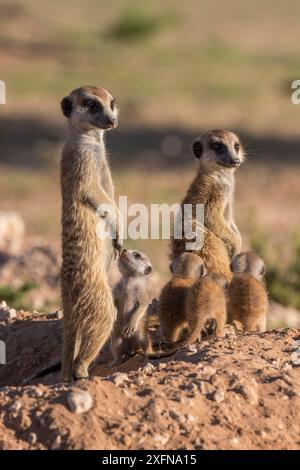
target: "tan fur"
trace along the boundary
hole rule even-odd
[[[201,338],[203,333],[215,334],[217,336],[223,336],[224,327],[226,322],[226,302],[224,290],[226,283],[225,278],[219,275],[209,274],[199,279],[190,289],[186,301],[186,315],[189,323],[190,333],[187,341],[189,344]]]
[[[189,290],[204,272],[204,267],[202,261],[196,254],[190,253],[182,253],[173,263],[173,277],[163,288],[160,295],[159,304],[159,316],[162,335],[165,341],[171,343],[175,343],[182,339],[182,335],[184,328],[189,328],[189,313],[186,308],[186,301],[188,296]]]
[[[148,309],[150,297],[147,287],[148,276],[152,271],[152,267],[149,259],[145,254],[135,250],[123,250],[119,260],[119,267],[123,276],[114,289],[114,297],[117,310],[117,318],[113,330],[111,346],[112,354],[114,359],[112,365],[116,365],[123,360],[136,353],[141,352],[145,355],[149,354],[152,350],[148,327]]]
[[[70,381],[74,372],[76,378],[87,377],[89,364],[95,359],[111,332],[115,318],[115,309],[111,290],[108,283],[107,270],[121,244],[117,220],[115,221],[117,235],[115,240],[98,238],[96,231],[97,224],[113,223],[113,218],[109,216],[106,221],[101,219],[96,209],[104,203],[115,207],[114,198],[114,189],[108,164],[103,139],[103,131],[116,125],[117,110],[112,108],[112,96],[104,89],[92,87],[83,87],[74,91],[61,102],[63,113],[69,118],[66,142],[63,151],[61,164],[62,216],[62,250],[63,260],[61,274],[62,297],[64,316],[64,333],[62,366],[63,380]],[[86,100],[93,100],[99,103],[99,110],[95,112],[90,111]]]
[[[203,260],[208,272],[220,273],[229,281],[232,276],[230,269],[230,262],[233,256],[239,253],[241,248],[241,236],[235,224],[233,214],[234,174],[234,170],[244,160],[244,152],[238,137],[232,132],[221,130],[209,132],[196,141],[193,146],[194,154],[200,160],[197,174],[182,202],[182,206],[186,204],[204,204],[203,246],[196,252]],[[172,239],[172,259],[177,257],[186,250],[186,239]],[[221,145],[224,149],[223,154],[214,149],[213,145]],[[195,230],[195,216],[193,215],[192,222],[193,230]],[[238,144],[239,148],[235,148]]]
[[[246,331],[261,332],[266,330],[266,326],[268,305],[268,298],[266,289],[264,284],[263,275],[265,271],[263,260],[252,252],[248,252],[240,254],[233,259],[231,266],[234,275],[229,287],[228,294],[228,322],[239,325]]]

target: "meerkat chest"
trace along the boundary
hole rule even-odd
[[[217,175],[216,174],[215,180],[216,186],[217,184],[218,191],[226,201],[232,198],[234,190],[234,180],[232,175],[230,174],[225,173],[221,173]]]

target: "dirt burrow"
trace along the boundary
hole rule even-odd
[[[59,371],[40,379],[33,379],[40,371],[58,361],[60,357],[62,324],[59,313],[34,315],[29,312],[18,312],[13,320],[0,323],[0,338],[7,345],[7,365],[0,365],[0,449],[300,449],[300,330],[292,329],[275,330],[260,334],[237,335],[232,327],[227,327],[224,339],[211,339],[177,352],[171,357],[147,362],[140,356],[134,357],[119,367],[112,369],[100,359],[93,369],[94,376],[89,380],[81,381],[68,385],[60,383]]]

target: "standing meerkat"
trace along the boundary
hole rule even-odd
[[[137,352],[141,351],[145,354],[151,353],[151,344],[148,329],[148,307],[150,299],[150,295],[147,291],[147,277],[152,271],[152,266],[150,260],[144,253],[137,251],[124,249],[121,254],[119,260],[119,267],[122,277],[114,289],[114,297],[117,310],[117,318],[113,330],[111,347],[113,356],[113,366],[122,361],[123,357],[129,356]]]
[[[234,323],[246,331],[261,332],[266,330],[267,315],[268,307],[268,297],[263,278],[265,271],[265,265],[263,260],[253,252],[246,252],[238,255],[234,258],[231,264],[231,268],[234,274],[233,278],[229,286],[228,295],[228,323]]]
[[[191,253],[183,253],[178,258],[174,259],[171,265],[171,270],[173,273],[173,277],[163,288],[160,295],[159,304],[159,316],[162,335],[165,341],[169,343],[175,343],[182,339],[182,334],[184,330],[189,328],[189,313],[186,308],[186,303],[189,290],[198,279],[205,274],[205,270],[204,265],[201,259],[198,255]]]
[[[208,272],[220,273],[229,281],[232,276],[230,269],[230,260],[241,251],[241,237],[234,220],[233,207],[234,185],[234,172],[244,160],[244,150],[238,137],[232,132],[224,130],[213,130],[204,135],[193,143],[193,153],[199,160],[198,172],[182,202],[182,207],[186,204],[204,204],[203,246],[196,252],[202,258]],[[177,257],[186,250],[186,244],[187,240],[183,237],[182,239],[172,239],[172,259]],[[193,214],[188,221],[195,231],[196,221]]]
[[[104,131],[117,127],[117,110],[114,99],[108,91],[98,87],[84,86],[73,91],[61,101],[62,112],[68,119],[66,142],[63,150],[61,163],[62,219],[62,255],[63,259],[61,274],[62,298],[64,317],[64,329],[62,367],[63,380],[70,381],[73,376],[78,379],[88,377],[88,368],[110,336],[115,318],[115,309],[111,289],[108,282],[107,271],[117,252],[121,250],[121,241],[119,235],[119,220],[114,200],[114,190],[103,138]],[[114,239],[99,237],[96,230],[99,225],[103,228],[106,222],[115,234]]]

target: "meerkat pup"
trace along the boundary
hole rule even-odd
[[[200,277],[205,275],[205,270],[204,265],[200,257],[195,254],[185,252],[173,261],[170,268],[173,274],[172,278],[163,288],[160,295],[159,304],[159,317],[161,330],[164,340],[171,344],[182,340],[184,331],[190,327],[189,320],[189,312],[187,311],[186,304],[189,290]]]
[[[228,297],[228,319],[229,323],[234,323],[238,326],[247,331],[262,332],[266,330],[267,315],[268,307],[268,297],[263,277],[265,273],[265,265],[263,260],[253,252],[246,252],[238,255],[232,260],[231,267],[234,274],[233,278],[229,286]]]
[[[88,377],[88,368],[110,336],[115,318],[115,310],[112,293],[108,281],[107,271],[113,259],[121,249],[121,241],[119,233],[119,217],[114,216],[117,212],[114,200],[114,190],[103,138],[105,131],[116,127],[118,111],[113,97],[109,92],[101,88],[86,86],[73,91],[61,101],[62,112],[68,119],[67,135],[61,161],[62,225],[62,255],[63,259],[61,274],[62,299],[64,315],[64,329],[62,366],[63,380],[70,381],[73,377],[78,379]],[[106,223],[115,234],[114,238],[98,236],[97,229],[99,225],[103,228]]]
[[[127,358],[137,352],[142,352],[146,355],[151,352],[151,344],[148,329],[148,307],[150,299],[150,295],[147,291],[147,278],[152,271],[152,266],[150,260],[144,253],[137,251],[124,249],[121,254],[119,260],[119,268],[122,274],[122,278],[116,286],[114,290],[114,297],[117,310],[117,318],[113,330],[111,347],[113,358],[113,365],[120,363],[124,357]]]
[[[244,160],[244,150],[238,137],[232,132],[224,130],[213,130],[204,135],[193,143],[193,153],[199,160],[198,172],[182,202],[182,208],[186,204],[204,204],[204,225],[201,229],[203,236],[203,243],[201,248],[195,251],[202,258],[208,272],[220,273],[229,281],[232,276],[230,269],[230,260],[241,251],[241,237],[234,220],[233,205],[234,187],[235,183],[234,172]],[[183,235],[182,239],[172,238],[172,260],[186,250],[187,239]],[[195,231],[197,225],[194,214],[191,214],[186,222]]]
[[[204,276],[197,280],[189,290],[186,302],[186,317],[188,318],[189,330],[188,345],[201,338],[203,334],[208,334],[222,337],[227,316],[226,307],[225,289],[227,285],[226,279],[222,276],[216,273],[212,273]]]

